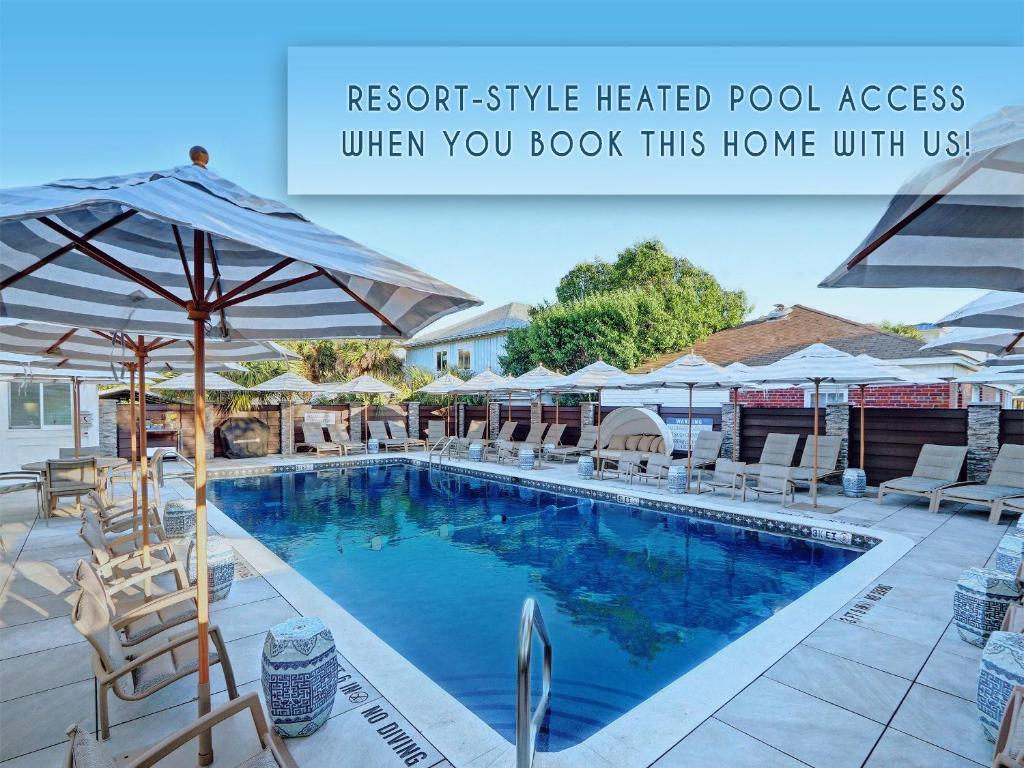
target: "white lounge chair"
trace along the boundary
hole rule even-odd
[[[447,439],[445,424],[444,420],[430,419],[428,423],[427,438],[426,443],[428,450],[433,448],[438,444]]]
[[[303,442],[296,445],[296,451],[305,450],[311,450],[315,452],[318,457],[322,455],[342,455],[342,448],[339,446],[325,440],[323,433],[323,426],[319,423],[314,423],[310,422],[301,424],[301,429],[303,436]]]
[[[744,487],[746,478],[745,471],[746,466],[744,462],[733,461],[729,459],[718,459],[715,464],[713,472],[706,474],[704,469],[698,473],[697,484],[697,494],[703,493],[705,485],[712,491],[720,488],[730,488],[730,498],[734,500],[736,491]]]
[[[931,501],[930,509],[936,512],[943,501],[951,501],[967,503],[986,507],[990,509],[989,522],[998,525],[1006,500],[1024,496],[1024,445],[1004,444],[1000,448],[988,478],[984,483],[967,482],[948,485],[934,492]]]
[[[366,447],[364,443],[352,440],[347,429],[340,424],[336,423],[327,424],[327,430],[331,440],[331,444],[338,446],[344,454],[366,452]]]
[[[570,458],[588,454],[593,451],[596,445],[597,435],[597,430],[595,426],[587,426],[582,429],[576,446],[565,446],[557,447],[549,453],[551,460],[560,459],[564,463]]]
[[[774,465],[763,465],[753,485],[743,485],[741,500],[746,502],[746,494],[748,490],[760,497],[761,494],[780,495],[783,508],[786,504],[787,494],[791,502],[795,500],[795,491],[792,479],[793,468]]]
[[[544,423],[533,423],[526,438],[521,441],[501,440],[500,436],[495,446],[496,452],[496,460],[502,464],[506,459],[513,460],[517,458],[521,448],[529,446],[535,449],[535,453],[539,454],[546,430],[548,425]]]
[[[952,446],[928,444],[923,445],[913,471],[911,475],[893,479],[879,484],[877,502],[881,504],[886,494],[897,493],[922,497],[932,501],[935,492],[956,483],[967,454],[967,446]]]
[[[368,426],[370,438],[378,441],[380,447],[387,451],[394,449],[409,451],[409,445],[406,440],[395,438],[389,435],[385,422],[377,420],[368,422]]]
[[[799,466],[793,469],[792,478],[793,482],[808,485],[815,479],[819,481],[830,476],[842,472],[837,467],[842,444],[842,437],[833,435],[819,435],[818,440],[817,463],[817,476],[814,472],[814,444],[813,437],[807,437]]]
[[[414,438],[409,435],[405,424],[397,421],[392,421],[388,423],[392,440],[401,440],[405,442],[405,448],[407,452],[410,448],[421,449],[426,448],[426,441],[418,438]]]
[[[659,488],[667,479],[670,468],[673,464],[671,457],[664,454],[648,454],[645,460],[634,465],[630,477],[630,481],[634,480],[649,482],[653,481]]]
[[[746,465],[746,476],[752,478],[758,476],[764,466],[788,467],[792,465],[800,435],[779,433],[768,433],[760,458],[757,463]]]

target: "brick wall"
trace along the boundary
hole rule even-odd
[[[799,388],[781,388],[766,390],[742,390],[737,393],[738,402],[742,405],[757,407],[804,408],[804,391]]]
[[[944,382],[939,384],[883,387],[866,387],[865,392],[865,403],[867,407],[906,408],[949,408],[950,386]],[[738,392],[738,399],[741,404],[757,407],[770,407],[795,408],[804,407],[804,390],[797,388],[782,388],[767,390],[747,390]],[[849,390],[848,400],[851,405],[859,405],[860,401],[859,388],[854,387]]]

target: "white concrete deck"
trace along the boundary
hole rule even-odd
[[[881,507],[872,500],[849,500],[828,489],[820,500],[840,510],[830,515],[799,512],[803,515],[900,534],[915,545],[861,594],[881,583],[892,588],[878,601],[856,598],[808,630],[805,638],[742,690],[702,717],[690,733],[647,764],[662,768],[713,766],[726,756],[731,766],[814,766],[822,768],[910,766],[976,766],[990,763],[991,747],[980,731],[973,702],[980,649],[962,642],[950,624],[954,583],[963,568],[987,564],[1007,526],[989,526],[982,512],[946,504],[940,514],[929,514],[923,501],[890,496]],[[0,532],[6,549],[0,563],[0,758],[5,768],[60,765],[66,726],[76,721],[92,729],[94,714],[90,651],[68,622],[74,591],[69,577],[78,559],[89,554],[77,535],[78,521],[65,516],[46,523],[33,521],[32,498],[4,496]],[[446,741],[458,729],[438,720],[437,712],[400,710],[344,659],[359,691],[352,698],[339,692],[332,718],[314,736],[287,742],[299,765],[336,765],[373,768],[405,765],[359,712],[378,704],[422,747],[421,768],[456,765],[483,768],[512,765],[512,747],[481,743],[477,753],[467,730],[467,744]],[[251,538],[241,550],[258,572],[235,583],[228,598],[213,605],[213,621],[222,628],[241,691],[260,690],[260,654],[265,631],[307,603],[294,597],[294,572],[271,572]],[[112,700],[112,752],[130,754],[195,718],[194,679],[181,681],[141,704]],[[239,739],[253,739],[244,719],[237,718],[214,733],[219,765],[234,765]],[[572,464],[528,475],[547,481],[573,480]],[[451,763],[423,734],[445,733],[445,755],[473,755]],[[282,456],[259,460],[211,463],[211,469],[282,462]],[[778,513],[778,502],[747,502],[740,510]],[[576,765],[623,765],[592,751]],[[171,479],[163,489],[166,497],[190,493],[183,481]],[[540,754],[538,768],[569,764],[565,759]],[[706,498],[661,493],[675,501],[705,504]],[[214,671],[215,701],[226,699],[222,678]],[[182,765],[194,764],[194,752],[186,748],[177,753]],[[599,487],[636,492],[617,481],[604,481]],[[304,465],[318,462],[303,456],[295,460]],[[858,603],[871,607],[847,614]],[[391,680],[377,681],[387,691]],[[665,711],[658,719],[678,716]]]

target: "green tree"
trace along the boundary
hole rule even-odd
[[[659,240],[644,240],[620,252],[614,262],[595,261],[578,264],[562,278],[556,291],[558,303],[534,308],[530,327],[510,331],[500,363],[507,373],[519,374],[538,364],[570,372],[599,359],[624,368],[633,367],[660,353],[684,349],[718,330],[739,323],[748,309],[744,292],[724,290],[713,275],[685,259],[672,256]]]
[[[920,330],[913,325],[905,323],[892,322],[884,320],[878,324],[878,328],[884,332],[896,335],[903,336],[919,341],[924,341],[924,337]]]

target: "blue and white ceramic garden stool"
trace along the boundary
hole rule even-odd
[[[843,472],[842,479],[843,492],[845,496],[852,498],[859,498],[864,496],[866,492],[866,475],[863,469],[857,468],[848,468]]]
[[[182,538],[196,534],[196,508],[194,499],[173,499],[165,502],[162,518],[163,528],[168,537],[175,538]]]
[[[380,449],[380,444],[378,438],[370,438],[367,442],[367,454],[378,454]]]
[[[594,476],[594,460],[592,456],[587,455],[579,457],[577,464],[577,472],[579,479],[586,480],[591,480]]]
[[[235,552],[226,539],[218,535],[209,535],[207,541],[207,559],[208,591],[210,603],[226,598],[229,593],[233,584],[235,565]],[[186,561],[186,570],[191,585],[196,583],[195,535],[189,543]]]
[[[992,569],[971,568],[963,573],[958,581],[954,598],[954,621],[962,639],[983,648],[991,633],[999,629],[1009,605],[1020,597],[1015,575]]]
[[[534,448],[531,446],[522,446],[519,451],[518,456],[519,469],[533,469],[536,462],[536,454]]]
[[[677,493],[686,493],[687,467],[680,465],[669,466],[667,478],[667,488],[670,492]]]
[[[1024,634],[998,631],[992,634],[983,651],[978,675],[976,700],[979,718],[986,736],[990,741],[994,741],[999,731],[1004,710],[1015,685],[1024,685]]]
[[[313,617],[295,617],[271,628],[265,638],[262,660],[262,683],[271,721],[278,734],[287,737],[307,736],[316,731],[330,716],[337,691],[339,665],[333,636],[320,619]],[[325,755],[325,764],[332,762]]]
[[[482,461],[483,449],[482,443],[475,442],[470,444],[468,451],[468,459],[471,461],[478,462]]]
[[[1018,573],[1024,553],[1024,538],[1013,535],[1007,535],[1002,538],[998,546],[995,559],[995,569],[1015,575]]]

